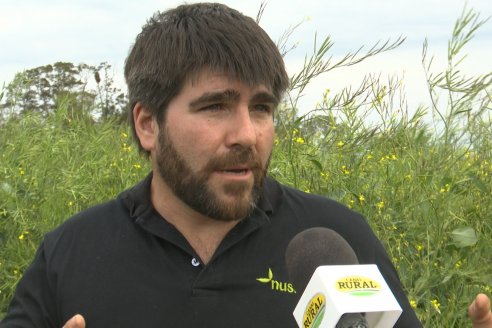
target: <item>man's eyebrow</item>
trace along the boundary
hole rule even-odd
[[[256,93],[251,99],[250,102],[255,103],[271,103],[275,106],[277,106],[279,102],[279,99],[269,92],[258,92],[260,93]]]
[[[240,95],[237,91],[230,89],[221,91],[213,92],[207,92],[203,94],[197,98],[191,101],[189,105],[191,107],[198,107],[202,104],[212,103],[219,102],[228,102],[232,101],[235,102],[239,101]]]

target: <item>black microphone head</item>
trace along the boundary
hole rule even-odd
[[[335,328],[368,328],[368,324],[363,314],[359,313],[346,313],[341,316],[341,317]]]
[[[321,227],[315,227],[303,231],[297,234],[290,242],[287,247],[285,257],[288,273],[291,280],[297,293],[302,294],[317,267],[327,265],[351,265],[358,264],[358,260],[356,254],[346,240],[336,232],[330,229]]]

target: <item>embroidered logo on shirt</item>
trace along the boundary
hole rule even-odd
[[[271,290],[282,292],[292,293],[296,293],[295,289],[293,287],[292,283],[287,282],[283,282],[275,280],[271,268],[268,268],[267,277],[257,278],[256,280],[261,283],[270,285]]]

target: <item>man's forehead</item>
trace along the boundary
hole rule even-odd
[[[254,83],[249,82],[226,71],[213,70],[207,69],[203,69],[192,75],[185,80],[185,86],[194,88],[206,86],[213,88],[214,86],[221,87],[226,84],[230,86],[232,85],[239,84],[246,85],[252,90],[260,92],[272,92],[272,88],[265,83],[260,82]]]

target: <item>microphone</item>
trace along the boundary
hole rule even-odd
[[[298,292],[303,292],[317,267],[324,265],[351,265],[358,264],[357,256],[346,240],[333,230],[327,228],[315,227],[304,231],[296,235],[290,242],[286,251],[286,263],[289,276],[294,286]],[[365,317],[359,313],[348,313],[343,314],[335,328],[367,328],[368,326]]]
[[[346,240],[333,230],[321,227],[315,227],[303,231],[297,234],[289,243],[287,247],[285,256],[288,274],[297,292],[303,292],[314,272],[320,265],[349,265],[358,264],[358,260],[356,254]]]
[[[287,248],[285,258],[289,276],[298,293],[303,293],[294,311],[294,315],[299,327],[346,328],[392,327],[402,312],[400,307],[380,273],[376,265],[359,265],[356,254],[346,240],[333,230],[327,228],[315,227],[301,232],[292,239]]]

